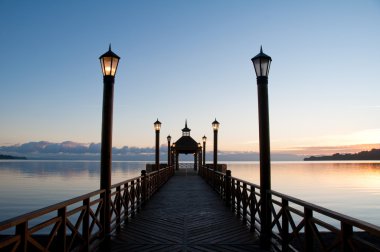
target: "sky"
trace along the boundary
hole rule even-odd
[[[162,122],[161,143],[166,144],[166,136],[170,134],[174,141],[179,138],[186,119],[193,138],[200,142],[203,135],[208,136],[207,145],[212,146],[212,122],[215,118],[220,122],[219,137],[219,149],[227,151],[258,151],[258,118],[256,78],[251,60],[263,45],[263,51],[272,57],[268,88],[269,96],[271,150],[279,152],[319,154],[328,148],[342,146],[380,144],[380,0],[265,1],[186,0],[86,1],[20,1],[0,0],[0,52],[2,56],[0,63],[0,145],[11,145],[34,141],[62,142],[68,140],[83,143],[100,143],[103,83],[98,57],[106,51],[111,42],[113,51],[121,57],[115,83],[113,134],[113,145],[118,146],[154,147],[155,135],[153,125],[157,118]]]

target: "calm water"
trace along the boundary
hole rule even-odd
[[[272,162],[272,189],[328,208],[366,221],[380,226],[380,162]],[[0,161],[0,221],[74,197],[99,189],[99,162],[89,161]],[[139,175],[141,170],[145,168],[146,162],[113,162],[112,179],[113,184]],[[227,162],[228,168],[232,170],[232,176],[240,178],[254,183],[259,184],[259,162]]]

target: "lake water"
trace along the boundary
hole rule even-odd
[[[380,162],[272,162],[272,189],[289,195],[380,226]],[[98,189],[100,182],[100,163],[96,161],[27,161],[0,161],[0,221],[84,194]],[[259,162],[223,162],[228,164],[228,169],[232,170],[232,176],[240,178],[254,183],[259,184]],[[113,184],[139,175],[141,170],[145,168],[146,162],[113,162],[112,179]]]

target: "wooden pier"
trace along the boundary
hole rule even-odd
[[[232,212],[228,209],[215,191],[211,190],[207,183],[191,169],[180,169],[144,207],[140,214],[139,214],[126,225],[122,225],[121,232],[113,234],[109,246],[99,251],[265,251],[260,249],[258,242],[258,236],[249,230],[247,226],[237,219]]]

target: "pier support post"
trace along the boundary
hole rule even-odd
[[[349,243],[350,239],[353,234],[353,226],[349,224],[342,222],[341,223],[341,234],[342,238],[341,251],[352,251],[352,250]]]
[[[260,237],[261,241],[261,245],[266,248],[270,248],[271,226],[271,207],[270,209],[271,194],[267,191],[271,190],[271,176],[270,153],[269,121],[268,90],[268,77],[257,77],[258,89],[258,96],[259,118],[259,125],[260,159],[260,186],[261,208],[261,233]]]
[[[100,180],[101,185],[101,189],[105,189],[104,207],[102,208],[103,210],[101,214],[102,223],[104,224],[104,232],[107,237],[111,230],[110,223],[110,190],[111,186],[112,148],[112,130],[113,108],[114,82],[114,76],[104,76],[103,108],[102,131],[101,154],[101,176]]]
[[[100,188],[105,190],[103,206],[100,217],[104,232],[105,237],[107,240],[111,231],[110,216],[111,218],[110,209],[111,173],[112,151],[112,134],[113,110],[114,82],[118,64],[120,57],[111,51],[111,46],[110,44],[108,52],[99,57],[102,69],[104,86],[103,95],[102,121],[101,144],[101,167]]]
[[[157,120],[154,124],[155,132],[155,160],[156,170],[159,170],[160,168],[160,159],[159,146],[160,130],[161,126],[161,122],[158,121],[158,117]]]
[[[313,216],[313,214],[312,210],[306,207],[305,206],[304,210],[305,232],[305,246],[304,244],[305,251],[313,251],[314,246],[313,233],[313,232],[311,224],[311,220]]]
[[[203,153],[202,157],[203,165],[204,167],[206,163],[206,145],[207,137],[205,135],[202,137],[203,145]]]
[[[215,119],[213,123],[212,121],[212,125],[214,133],[214,140],[213,161],[214,171],[217,171],[217,162],[218,144],[218,136],[219,122]]]
[[[171,166],[171,161],[172,163],[171,156],[171,146],[170,144],[171,140],[171,136],[169,135],[167,136],[168,146],[168,151],[167,155],[168,153],[167,157],[168,155],[167,165],[170,166]]]
[[[271,195],[269,192],[271,189],[271,177],[270,154],[269,120],[268,91],[268,77],[270,66],[272,60],[270,56],[264,54],[261,47],[260,53],[251,59],[254,66],[257,78],[258,104],[259,126],[259,136],[260,158],[260,186],[261,208],[261,224],[260,243],[261,247],[268,249],[270,248],[271,238]]]
[[[202,164],[202,153],[201,155],[202,151],[201,149],[198,153],[198,173],[199,175],[201,170]]]

